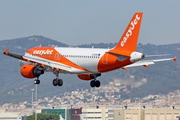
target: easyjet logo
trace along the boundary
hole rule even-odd
[[[39,55],[46,54],[52,54],[53,50],[52,50],[46,49],[48,50],[35,50],[34,49],[33,54],[41,54]]]
[[[137,24],[140,19],[140,18],[137,14],[135,18],[135,19],[131,21],[130,26],[128,29],[128,30],[123,38],[123,40],[121,42],[121,46],[123,47],[127,41],[130,36],[132,36],[133,32],[133,31],[135,28]]]

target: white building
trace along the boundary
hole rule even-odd
[[[16,115],[18,114],[12,113],[0,113],[0,120],[21,120],[21,116]]]

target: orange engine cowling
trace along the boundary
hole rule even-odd
[[[35,65],[23,65],[20,70],[21,75],[26,78],[32,78],[39,77],[42,73],[43,75],[44,71],[40,69]]]
[[[86,80],[86,81],[94,79],[92,78],[91,78],[90,74],[78,74],[77,76],[82,80]]]

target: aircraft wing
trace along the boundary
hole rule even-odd
[[[48,66],[53,68],[57,68],[63,71],[70,72],[71,72],[72,68],[72,67],[62,64],[58,62],[55,62],[41,59],[37,57],[33,57],[20,55],[9,52],[9,49],[7,49],[2,53],[11,57],[15,57],[14,58],[22,60],[27,62],[36,63],[41,65]]]
[[[9,49],[7,49],[2,53],[11,57],[12,57],[23,60],[23,56],[21,55],[16,54],[9,52]]]
[[[71,72],[72,68],[72,67],[62,64],[61,63],[52,61],[40,59],[36,57],[35,59],[33,56],[33,58],[29,56],[23,56],[23,58],[32,62],[42,65],[47,66],[53,68],[57,68],[61,70],[62,71]]]
[[[167,61],[172,60],[176,61],[177,56],[173,58],[159,59],[153,60],[149,60],[139,61],[130,65],[124,66],[124,68],[132,67],[141,66],[148,67],[148,65],[151,65],[157,63],[155,62]]]

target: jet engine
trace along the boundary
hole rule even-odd
[[[34,78],[38,77],[45,72],[39,68],[35,65],[23,65],[20,70],[21,75],[26,78]]]

